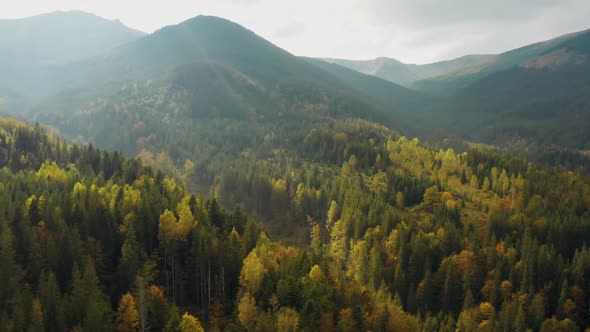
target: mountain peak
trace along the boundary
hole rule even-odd
[[[98,20],[107,22],[111,20],[109,20],[92,13],[79,10],[57,10],[55,11],[18,19],[13,19],[16,21],[29,21],[62,20],[66,19],[73,20],[71,19],[80,20],[90,20],[94,21]]]
[[[402,63],[402,62],[394,58],[387,57],[381,56],[382,57],[378,57],[373,61],[384,62],[393,62]]]
[[[204,29],[234,29],[234,31],[247,31],[253,34],[253,32],[241,25],[227,19],[215,16],[199,15],[184,21],[175,26],[178,27],[184,27]]]

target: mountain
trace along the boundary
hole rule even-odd
[[[153,79],[165,73],[173,72],[177,66],[200,62],[217,64],[240,73],[268,89],[275,89],[285,82],[304,81],[309,84],[326,89],[350,89],[349,84],[344,84],[340,79],[303,59],[296,57],[241,26],[230,21],[216,17],[206,16],[199,16],[174,26],[166,27],[146,37],[116,49],[92,60],[75,64],[77,69],[69,79],[74,87],[90,79],[92,85],[102,81],[128,81],[134,79]],[[417,94],[392,84],[388,88],[401,91],[394,94],[400,98],[405,98],[404,93]],[[358,95],[358,91],[346,91],[350,95]]]
[[[259,131],[251,122],[226,122],[216,126],[191,127],[195,140],[172,132],[170,154],[198,146],[192,160],[183,160],[182,173],[171,179],[134,158],[100,150],[91,145],[69,145],[37,126],[0,119],[0,284],[9,286],[0,288],[0,325],[19,331],[112,331],[147,326],[154,331],[424,331],[487,330],[491,324],[503,330],[582,331],[590,327],[584,294],[590,292],[590,250],[586,244],[590,235],[590,182],[583,175],[546,168],[492,150],[461,153],[431,148],[366,120],[336,119],[300,125],[296,120],[278,130]],[[189,193],[177,180],[213,177],[208,197]],[[165,151],[156,156],[145,154],[145,162],[161,161],[163,166],[173,158]]]
[[[321,60],[331,63],[334,63],[368,75],[375,76],[407,87],[411,87],[413,83],[419,81],[453,72],[462,68],[484,64],[493,61],[494,55],[467,55],[456,59],[421,65],[413,64],[406,64],[394,59],[382,57],[372,60],[355,60],[333,59],[326,58]]]
[[[388,104],[394,105],[403,110],[420,111],[430,103],[432,99],[429,95],[418,92],[381,78],[359,72],[338,64],[312,58],[304,58],[309,62],[350,85],[354,88],[372,97],[380,100]]]
[[[569,34],[509,51],[498,55],[470,55],[453,60],[426,65],[407,65],[393,59],[381,58],[370,61],[328,60],[367,74],[402,83],[411,90],[430,96],[430,99],[423,98],[429,105],[422,104],[418,109],[436,125],[421,132],[422,137],[430,133],[440,137],[451,135],[474,141],[503,145],[532,145],[535,152],[541,147],[564,147],[576,149],[590,149],[590,136],[586,128],[590,120],[590,98],[588,93],[590,85],[589,63],[590,30]]]
[[[239,25],[218,17],[200,16],[177,25],[164,28],[150,35],[116,48],[99,56],[60,67],[53,76],[57,86],[62,86],[61,91],[34,107],[32,111],[39,119],[70,120],[69,116],[106,116],[105,113],[92,114],[98,104],[111,109],[115,103],[124,104],[133,99],[140,99],[144,109],[153,109],[153,115],[161,117],[171,111],[173,122],[183,118],[191,120],[221,116],[246,119],[260,119],[295,113],[314,114],[326,116],[348,116],[365,118],[405,129],[413,120],[411,107],[420,108],[420,94],[394,84],[350,71],[343,76],[288,53]],[[379,94],[388,98],[377,98],[374,91],[361,80],[381,86]],[[69,131],[88,129],[63,124],[59,126]]]
[[[118,21],[112,21],[84,12],[75,11],[71,12],[57,12],[21,19],[6,19],[0,20],[0,70],[2,74],[0,78],[0,85],[6,85],[24,95],[33,96],[42,95],[52,83],[47,76],[50,69],[56,66],[92,57],[121,45],[137,39],[145,35],[144,33],[127,27]]]
[[[499,110],[483,107],[496,100],[454,99],[455,94],[434,97],[334,64],[293,56],[238,25],[219,18],[199,17],[90,57],[48,69],[56,92],[25,113],[53,127],[0,119],[0,326],[16,331],[205,331],[585,331],[590,327],[587,304],[590,291],[590,180],[582,174],[538,165],[492,147],[477,146],[465,153],[429,146],[396,132],[415,115],[428,115],[440,128],[462,119],[477,123],[474,109],[454,107],[471,101],[493,120]],[[498,100],[524,92],[520,102],[543,92],[554,101],[562,85],[578,93],[586,90],[585,71],[587,40],[580,35],[552,51],[483,77],[456,91],[477,98],[490,95]],[[47,133],[57,127],[68,140],[93,144],[67,144],[60,136]],[[0,87],[1,95],[19,96],[8,87]],[[555,152],[551,159],[578,159]],[[428,123],[414,121],[422,131],[429,131]],[[124,152],[106,152],[98,146]]]
[[[549,40],[529,45],[497,55],[488,57],[485,61],[478,63],[473,63],[461,68],[440,75],[415,82],[412,87],[418,90],[428,93],[438,95],[450,95],[467,86],[483,78],[498,72],[512,68],[516,66],[523,65],[528,61],[552,51],[571,40],[587,33],[589,31],[582,31],[565,35]]]
[[[419,83],[425,92],[438,85],[437,90],[451,95],[434,109],[434,113],[440,120],[449,124],[451,129],[469,139],[500,144],[520,139],[539,145],[556,145],[582,149],[590,149],[590,134],[587,129],[590,119],[590,30],[536,44],[499,55],[493,65],[472,72],[462,71],[449,78],[443,83],[444,78]]]

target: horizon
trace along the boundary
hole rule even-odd
[[[397,28],[386,22],[375,23],[372,27],[355,21],[354,26],[365,26],[367,39],[361,30],[345,36],[348,38],[340,38],[342,32],[324,31],[329,29],[321,29],[307,37],[309,31],[303,26],[277,26],[276,21],[266,24],[260,23],[259,12],[252,20],[252,15],[242,14],[234,10],[238,7],[247,7],[266,2],[262,0],[223,0],[224,5],[219,7],[203,5],[191,11],[180,10],[172,14],[160,15],[154,18],[153,6],[146,4],[148,9],[145,21],[141,19],[142,12],[134,12],[125,7],[114,11],[108,5],[104,8],[95,4],[79,4],[65,0],[60,0],[61,5],[51,6],[33,11],[25,4],[22,8],[11,6],[1,15],[0,19],[22,19],[59,12],[81,12],[91,14],[112,21],[117,21],[129,28],[150,34],[167,26],[172,26],[201,15],[220,17],[236,23],[252,31],[263,38],[295,55],[299,56],[328,59],[342,59],[360,61],[367,61],[383,58],[393,59],[406,64],[422,65],[452,60],[469,55],[496,55],[528,45],[553,39],[568,34],[586,30],[590,27],[584,22],[573,19],[564,24],[559,24],[553,29],[545,28],[509,42],[503,42],[504,45],[483,42],[484,36],[489,33],[486,21],[468,30],[476,37],[472,38],[455,38],[451,32],[446,39],[439,37],[435,40],[420,32],[418,28],[408,30],[402,40],[394,40],[404,33],[392,33],[398,37],[391,37],[391,42],[377,43],[377,30],[386,35]],[[590,14],[590,5],[583,4],[581,12]],[[270,21],[284,18],[278,15],[268,19]],[[497,39],[499,32],[491,34]],[[509,36],[520,34],[516,31]],[[135,1],[125,1],[126,5]],[[569,0],[576,4],[578,0]],[[442,25],[440,30],[447,30]]]

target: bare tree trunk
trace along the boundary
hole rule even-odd
[[[138,277],[138,283],[136,291],[137,302],[137,306],[139,317],[139,329],[141,332],[145,332],[150,330],[150,326],[148,314],[148,296],[147,291],[148,293],[146,281],[143,277]]]
[[[168,292],[170,291],[169,274],[169,270],[167,264],[167,247],[165,247],[164,250],[164,257],[165,261],[164,263],[164,267],[166,270],[166,288],[168,291]]]
[[[210,257],[208,260],[208,293],[207,312],[207,317],[209,317],[209,312],[211,300],[211,272],[210,261]]]
[[[174,253],[172,256],[172,283],[173,303],[176,304],[176,295],[175,278],[176,280],[175,271],[174,255]]]

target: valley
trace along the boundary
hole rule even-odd
[[[386,58],[363,62],[295,56],[236,23],[214,16],[199,16],[147,34],[90,14],[60,12],[18,21],[0,20],[0,46],[14,54],[29,53],[40,57],[24,58],[0,54],[0,113],[0,265],[0,331],[528,331],[582,331],[590,326],[588,312],[590,285],[590,210],[589,147],[589,33],[584,31],[497,55],[475,55],[428,65],[408,65]],[[8,38],[16,25],[23,31],[39,31],[38,24],[58,33],[64,44],[52,50],[24,32]],[[80,22],[106,33],[77,52],[68,51],[68,45],[79,45],[78,32],[63,28]],[[23,40],[42,47],[43,52],[31,50]]]

